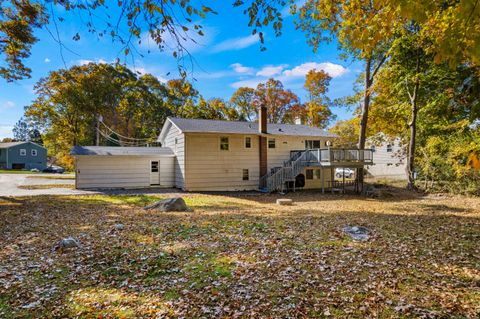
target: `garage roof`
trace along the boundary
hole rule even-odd
[[[71,150],[71,155],[75,155],[79,156],[84,155],[112,156],[130,156],[153,155],[157,155],[167,157],[175,156],[171,149],[167,147],[122,147],[94,146],[74,146]]]
[[[194,119],[179,118],[169,117],[168,119],[180,130],[184,133],[189,132],[222,133],[258,135],[258,122],[246,122],[234,121],[216,120]],[[277,135],[300,136],[325,137],[336,137],[336,135],[325,131],[318,128],[305,125],[293,124],[267,124],[267,130],[268,134]]]

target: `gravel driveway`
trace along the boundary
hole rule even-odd
[[[64,177],[73,175],[64,174],[60,175],[50,174],[45,174],[46,178],[41,178],[42,174],[2,174],[0,176],[0,196],[20,196],[43,195],[66,195],[89,194],[96,193],[92,191],[86,191],[67,188],[57,188],[35,189],[25,189],[19,188],[19,186],[40,185],[74,185],[75,181],[74,179],[65,179]],[[55,177],[60,176],[58,179],[50,177]]]

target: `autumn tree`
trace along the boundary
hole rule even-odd
[[[350,148],[355,147],[358,140],[359,128],[358,122],[359,118],[355,117],[347,120],[341,120],[336,122],[328,131],[335,134],[339,137],[335,141],[335,146],[338,147]]]
[[[314,126],[322,128],[326,128],[329,122],[334,117],[330,109],[332,103],[326,94],[327,94],[331,78],[324,70],[317,71],[315,70],[311,70],[307,73],[304,88],[308,91],[309,99],[306,103],[307,122],[310,126]]]
[[[120,65],[99,64],[91,63],[87,65],[73,67],[52,72],[46,78],[42,78],[35,86],[37,97],[26,109],[25,115],[27,119],[39,124],[42,132],[45,144],[51,155],[56,155],[65,166],[69,167],[72,163],[69,154],[69,149],[74,145],[92,145],[97,143],[97,119],[101,116],[105,125],[121,135],[134,138],[156,138],[166,117],[171,114],[166,101],[174,102],[168,92],[167,88],[154,77],[148,74],[139,77],[136,73]],[[107,138],[112,132],[105,132],[103,140]]]
[[[254,121],[257,117],[258,111],[254,104],[255,96],[255,89],[247,87],[239,87],[235,92],[230,99],[230,104],[236,109],[239,114],[240,119],[248,121]]]
[[[265,83],[259,83],[255,91],[255,100],[254,105],[257,110],[260,105],[264,105],[267,107],[268,119],[269,123],[294,123],[297,116],[301,116],[304,109],[300,104],[298,96],[290,90],[285,89],[280,80],[270,79]]]
[[[185,59],[189,54],[186,44],[191,41],[195,42],[195,37],[204,35],[202,20],[209,14],[216,14],[210,7],[189,0],[152,2],[148,0],[138,1],[105,1],[101,0],[87,1],[67,1],[27,0],[23,1],[11,0],[0,1],[0,53],[5,64],[0,67],[0,76],[9,81],[18,80],[30,76],[31,71],[23,62],[31,55],[31,46],[39,40],[34,35],[35,30],[46,26],[50,23],[58,31],[67,20],[69,14],[81,17],[84,24],[70,35],[72,39],[78,41],[81,37],[79,30],[83,29],[99,38],[108,38],[120,45],[125,56],[136,52],[136,46],[141,44],[143,35],[148,34],[151,40],[157,45],[159,50],[172,49],[172,56],[177,58],[180,74],[183,79],[187,75],[186,64],[191,60]],[[59,44],[60,50],[64,48],[62,39],[57,36],[58,32],[51,32],[52,36]],[[63,13],[60,17],[54,7],[59,7],[63,9]],[[119,12],[115,16],[112,12]]]

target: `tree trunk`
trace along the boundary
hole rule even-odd
[[[407,189],[411,190],[415,190],[415,173],[414,171],[415,167],[414,163],[415,161],[416,139],[416,125],[418,109],[417,102],[418,98],[419,80],[418,75],[420,67],[420,57],[418,52],[416,62],[416,70],[415,81],[412,95],[410,96],[411,110],[411,120],[409,124],[410,132],[410,137],[407,156],[407,172],[408,180]]]
[[[366,132],[368,119],[368,115],[370,102],[370,89],[372,84],[371,69],[372,59],[371,57],[366,60],[365,71],[365,82],[364,99],[362,107],[360,126],[360,132],[359,136],[358,149],[362,150],[365,148],[366,136]],[[361,185],[363,192],[364,169],[362,167],[358,169],[358,174],[357,178],[359,186]]]

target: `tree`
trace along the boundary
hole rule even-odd
[[[337,121],[334,126],[329,129],[329,132],[336,134],[338,138],[335,143],[336,146],[341,147],[350,148],[355,147],[357,140],[358,142],[359,128],[358,121],[359,121],[358,117],[353,117],[352,119],[346,120]]]
[[[252,122],[257,118],[258,111],[254,104],[255,95],[255,91],[253,88],[245,87],[240,87],[235,92],[230,99],[231,104],[238,112],[241,119]]]
[[[204,36],[203,27],[200,21],[210,14],[216,14],[211,8],[201,4],[193,3],[189,0],[177,1],[163,1],[159,3],[148,0],[138,1],[117,1],[113,2],[100,0],[88,1],[66,1],[54,1],[55,6],[59,6],[64,9],[65,15],[70,14],[84,17],[85,26],[79,26],[79,30],[83,28],[97,37],[109,37],[114,41],[121,44],[124,54],[128,55],[135,51],[135,44],[141,44],[143,34],[148,33],[151,39],[162,51],[168,48],[173,48],[172,55],[179,60],[179,68],[182,79],[186,75],[183,59],[189,54],[186,44],[190,41],[195,42],[195,36]],[[64,17],[58,16],[51,1],[33,1],[1,0],[0,5],[0,52],[7,65],[0,67],[0,76],[9,81],[18,80],[30,76],[31,70],[24,65],[24,60],[30,56],[31,46],[39,40],[33,35],[35,30],[47,26],[50,22],[58,30],[63,22],[67,21]],[[52,33],[55,41],[59,43],[60,49],[63,48],[62,40]],[[116,10],[110,6],[118,6],[119,15],[115,16],[110,13]],[[80,32],[71,35],[74,40],[80,40]]]
[[[304,107],[300,105],[298,96],[291,91],[284,88],[283,84],[278,80],[272,78],[265,83],[259,83],[255,91],[255,99],[254,105],[257,110],[260,105],[264,105],[267,107],[268,119],[269,123],[293,123],[297,117],[301,117],[304,110]]]
[[[38,144],[43,145],[41,134],[39,129],[35,122],[27,120],[22,117],[15,125],[13,129],[13,135],[15,140],[20,141],[30,141]]]
[[[306,104],[307,121],[309,125],[322,128],[326,128],[333,115],[330,108],[332,104],[330,100],[326,95],[331,78],[327,73],[322,70],[318,71],[314,70],[310,70],[306,76],[306,80],[304,87],[309,94],[309,100]]]
[[[103,118],[101,129],[104,140],[111,140],[113,134],[125,136],[129,138],[156,139],[166,117],[171,114],[166,102],[177,103],[168,92],[168,89],[153,76],[147,74],[140,77],[135,73],[121,65],[97,64],[91,63],[87,65],[73,67],[52,72],[46,78],[42,78],[35,86],[37,97],[32,104],[26,107],[25,115],[28,120],[37,123],[50,154],[56,156],[62,164],[68,167],[73,163],[69,155],[69,149],[74,145],[91,145],[96,143],[98,120],[99,116]]]
[[[0,1],[0,53],[5,61],[5,65],[0,66],[0,76],[9,82],[31,76],[31,69],[25,66],[24,60],[30,56],[30,51],[33,44],[38,40],[34,35],[34,29],[38,28],[47,23],[48,17],[45,13],[45,7],[39,3],[28,1]]]
[[[195,103],[200,93],[195,89],[194,89],[193,85],[184,79],[176,79],[170,80],[167,83],[168,96],[167,105],[174,117],[189,117],[188,112],[188,106],[192,107]]]

